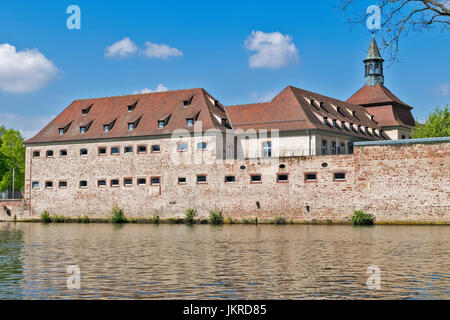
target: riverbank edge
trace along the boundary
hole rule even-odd
[[[151,219],[130,219],[126,222],[120,223],[115,223],[110,220],[112,219],[100,218],[93,218],[88,221],[79,221],[79,219],[67,218],[65,222],[57,221],[45,222],[40,219],[7,219],[9,220],[0,219],[0,222],[32,223],[59,224],[103,224],[107,223],[116,224],[175,224],[196,225],[213,224],[207,219],[198,219],[191,223],[182,218],[177,219],[173,218],[165,219],[161,219],[156,223]],[[265,225],[354,225],[351,220],[306,220],[296,221],[290,220],[282,223],[272,220],[267,219],[255,222],[255,220],[239,219],[230,221],[230,219],[225,219],[222,225],[231,225],[235,224],[242,225],[256,225],[260,224]],[[450,221],[428,221],[412,220],[410,221],[374,221],[374,225],[422,225],[427,226],[431,225],[450,226]]]

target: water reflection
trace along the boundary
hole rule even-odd
[[[200,225],[193,226],[177,225],[125,225],[118,227],[108,224],[2,224],[0,226],[0,298],[50,299],[59,298],[72,299],[87,298],[110,299],[190,299],[364,299],[368,298],[419,299],[450,299],[449,247],[450,229],[446,226],[384,226],[366,227],[309,225],[305,226],[243,225],[222,226]],[[81,290],[68,290],[66,286],[68,265],[78,265],[81,269]],[[374,291],[366,288],[367,268],[372,264],[381,268],[381,289]]]

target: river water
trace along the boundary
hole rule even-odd
[[[329,225],[226,225],[222,226],[202,225],[150,225],[74,224],[0,223],[0,299],[301,299],[450,299],[450,226],[384,226],[364,227]],[[79,289],[68,289],[76,284],[76,274],[68,273],[67,268],[75,265],[80,269]]]

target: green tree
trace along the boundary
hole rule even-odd
[[[435,110],[430,113],[424,124],[420,124],[416,121],[416,125],[413,130],[411,136],[413,138],[421,138],[442,137],[446,137],[450,136],[450,115],[448,105],[444,108],[436,107]]]
[[[0,139],[2,136],[6,131],[5,127],[4,126],[0,126]]]
[[[12,175],[14,167],[14,190],[24,190],[25,168],[25,148],[23,144],[23,139],[19,131],[11,129],[9,130],[5,130],[0,139],[1,140],[0,149],[0,191],[6,190],[12,186],[13,175]]]

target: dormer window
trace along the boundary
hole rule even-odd
[[[371,115],[370,117],[373,122],[374,120],[374,115]]]
[[[349,125],[350,131],[353,131],[354,129],[353,123],[350,123]]]
[[[112,123],[106,124],[103,126],[104,132],[109,132],[113,127],[115,123],[116,119],[111,122]]]
[[[92,106],[91,104],[90,106],[84,109],[82,109],[82,115],[84,116],[89,113],[90,110]]]
[[[380,137],[383,137],[383,129],[380,129],[379,132]]]
[[[358,133],[362,133],[361,126],[362,125],[358,125],[357,128]]]
[[[192,96],[188,99],[183,101],[184,107],[185,107],[189,106],[192,102],[193,98],[193,96]]]
[[[328,124],[327,118],[328,119],[327,117],[323,117],[323,124],[326,125]]]
[[[59,135],[62,135],[66,133],[70,126],[72,122],[71,122],[64,127],[58,129]]]
[[[369,134],[369,128],[367,127],[365,127],[365,133],[368,134]]]
[[[164,118],[163,118],[159,120],[158,121],[158,128],[162,128],[166,127],[170,119],[171,115],[170,113],[169,115]]]
[[[341,107],[338,106],[337,108],[337,112],[342,115],[343,115]]]
[[[131,131],[135,130],[137,127],[140,121],[142,116],[140,117],[136,120],[136,121],[128,123],[128,130]]]
[[[128,112],[132,112],[135,108],[139,100],[137,101],[133,104],[128,106]]]
[[[194,117],[191,118],[187,118],[186,121],[186,125],[188,126],[192,126],[195,122],[197,119],[199,115],[199,113],[197,113]]]
[[[341,124],[341,128],[345,130],[346,129],[345,122],[346,121],[342,121]]]
[[[333,127],[337,128],[337,120],[335,119],[333,119]]]
[[[227,119],[221,119],[221,122],[222,126],[227,127],[228,126],[227,121]]]
[[[81,134],[85,134],[89,129],[93,121],[89,122],[87,125],[83,126],[80,126],[80,132]]]

